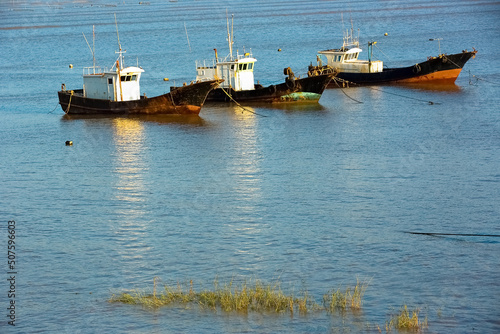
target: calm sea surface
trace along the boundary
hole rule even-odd
[[[0,5],[0,222],[0,333],[376,333],[404,305],[420,309],[420,318],[428,317],[428,333],[500,333],[500,238],[493,236],[434,236],[410,234],[405,232],[500,235],[500,20],[500,2],[492,0],[428,1],[211,1],[119,0],[4,0]],[[141,91],[152,97],[195,78],[195,60],[212,59],[214,47],[224,56],[227,52],[226,11],[234,16],[235,49],[256,56],[255,79],[266,85],[283,81],[283,68],[290,66],[297,75],[304,75],[319,50],[338,47],[351,19],[363,45],[375,39],[374,56],[392,66],[410,65],[442,52],[451,53],[477,48],[478,56],[467,63],[455,86],[444,89],[389,86],[326,90],[318,105],[277,107],[265,106],[205,105],[198,117],[65,117],[56,98],[62,82],[70,89],[80,89],[82,68],[93,63],[83,32],[91,45],[94,24],[97,65],[112,66],[118,46],[113,13],[117,15],[120,37],[128,65],[140,64],[144,69]],[[279,284],[289,292],[307,291],[318,303],[329,290],[355,285],[357,279],[369,282],[361,312],[340,314],[313,312],[303,315],[252,313],[245,315],[174,306],[151,311],[137,306],[107,303],[112,294],[129,289],[152,289],[154,276],[167,285],[192,280],[196,288],[210,288],[214,278],[222,282],[258,279]],[[16,221],[16,327],[9,326],[7,223]]]

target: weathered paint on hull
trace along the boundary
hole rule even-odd
[[[451,84],[455,82],[460,73],[462,69],[445,70],[415,77],[401,80],[395,82],[408,83],[431,83],[429,82],[438,83],[444,83]]]
[[[128,101],[113,101],[87,98],[83,96],[83,90],[77,90],[73,91],[63,90],[58,92],[61,108],[68,114],[199,114],[202,107],[209,92],[219,84],[222,80],[213,80],[193,84],[176,88],[166,94],[150,98],[142,97],[138,100]]]
[[[306,101],[315,102],[320,100],[321,94],[312,93],[306,92],[298,92],[296,93],[292,93],[287,95],[281,96],[281,100],[284,102],[291,102]]]
[[[253,102],[276,103],[290,103],[313,102],[318,102],[324,90],[334,76],[334,74],[323,74],[304,78],[291,80],[287,78],[285,82],[281,84],[264,87],[257,87],[253,90],[239,91],[235,91],[232,89],[227,89],[217,88],[210,92],[206,101],[223,102],[229,102],[233,101],[240,102]]]

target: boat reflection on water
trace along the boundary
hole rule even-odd
[[[178,124],[195,125],[202,126],[206,124],[206,121],[198,115],[171,115],[167,114],[145,115],[138,114],[132,115],[73,115],[66,114],[61,118],[66,121],[81,120],[107,120],[111,121],[116,120],[129,120],[139,122],[148,122],[162,124]]]
[[[144,182],[144,172],[149,169],[146,164],[144,155],[147,151],[144,141],[144,127],[142,123],[134,120],[123,118],[117,118],[112,121],[113,129],[113,137],[115,149],[113,162],[115,174],[118,176],[114,189],[114,196],[117,200],[128,202],[131,204],[144,201],[144,193],[145,189]],[[132,207],[127,206],[123,209],[128,212]]]
[[[259,123],[268,120],[260,115],[269,113],[267,109],[244,106],[245,110],[236,104],[225,108],[226,112],[231,114],[234,119],[231,135],[231,145],[227,147],[227,167],[215,174],[220,178],[219,187],[223,184],[227,197],[233,199],[226,203],[226,213],[228,218],[224,223],[224,233],[229,239],[238,241],[231,244],[232,259],[238,259],[243,256],[250,260],[243,264],[236,262],[232,263],[237,267],[240,274],[251,275],[262,270],[262,262],[264,258],[261,245],[261,240],[270,240],[270,229],[268,223],[263,217],[261,212],[265,198],[263,189],[263,157],[261,136],[266,135],[259,131]]]
[[[405,87],[413,89],[423,90],[424,91],[447,92],[454,93],[461,92],[462,88],[454,83],[445,84],[441,83],[406,83],[402,84],[398,84],[399,87]]]
[[[135,276],[134,269],[151,249],[144,241],[151,224],[147,208],[149,192],[148,186],[149,182],[150,159],[147,138],[146,122],[167,122],[160,116],[160,121],[155,117],[141,116],[79,115],[70,115],[66,114],[60,118],[71,134],[74,127],[85,127],[85,135],[78,138],[72,138],[76,144],[71,157],[71,164],[88,164],[88,169],[96,166],[106,169],[111,176],[109,183],[103,185],[102,190],[106,197],[104,202],[108,203],[107,207],[106,228],[112,231],[113,235],[111,241],[117,245],[112,247],[117,251],[115,255],[117,261],[126,263],[125,268],[130,268],[129,276]],[[180,116],[177,121],[186,122],[193,122]]]
[[[287,103],[279,104],[273,104],[262,102],[245,102],[238,105],[234,103],[227,105],[221,106],[220,103],[214,102],[207,102],[204,107],[206,114],[210,114],[210,110],[217,109],[232,110],[230,111],[236,114],[246,114],[258,116],[272,116],[273,112],[295,112],[299,113],[310,112],[326,112],[329,110],[319,103],[288,104]]]
[[[112,201],[116,203],[114,207],[114,221],[110,222],[115,232],[115,240],[118,245],[117,249],[122,261],[135,263],[143,259],[145,254],[151,251],[150,247],[144,242],[149,226],[145,204],[148,194],[147,184],[149,165],[146,155],[148,151],[145,143],[144,124],[138,120],[122,117],[117,117],[112,120],[114,151],[112,162],[112,169],[115,176],[111,191]]]

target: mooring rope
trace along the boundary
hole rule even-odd
[[[239,103],[235,100],[234,99],[224,88],[220,87],[223,92],[238,106],[244,110],[253,114],[264,117],[267,117],[267,115],[260,114],[248,109],[244,107]]]
[[[68,113],[70,108],[72,98],[74,91],[70,91],[70,97],[68,105],[65,111],[65,113]]]
[[[173,94],[175,91],[175,89],[171,91],[170,94],[169,94],[172,105],[174,108],[174,110],[177,110],[177,108],[173,98]]]
[[[443,54],[443,58],[447,59],[449,61],[453,64],[458,68],[461,68],[458,64],[454,62],[447,56]]]
[[[475,75],[471,74],[470,69],[469,72],[469,83],[470,85],[474,85],[479,81],[483,81],[491,84],[495,86],[500,86],[500,84],[498,83],[493,82],[488,80],[486,80]],[[472,81],[471,77],[476,79],[476,82],[474,83],[472,83]]]
[[[425,102],[429,104],[429,105],[440,104],[442,103],[430,101],[416,98],[399,94],[397,93],[388,92],[380,89],[378,89],[374,87],[368,87],[371,89],[375,90],[389,94],[415,100],[418,101]]]
[[[59,103],[58,103],[53,110],[47,113],[47,114],[51,114],[52,113],[56,110],[59,105]]]
[[[349,96],[339,84],[338,81],[340,81],[350,83],[347,81],[342,79],[338,79],[335,77],[333,79],[338,87],[343,93],[345,95],[352,100],[360,104],[364,102],[355,99]]]
[[[480,234],[460,233],[442,233],[424,232],[403,232],[405,233],[419,235],[439,236],[464,236],[483,237],[500,237],[500,235],[494,234]]]
[[[395,93],[385,91],[381,89],[371,86],[367,86],[367,88],[368,88],[389,94],[419,101],[428,103],[429,105],[440,104],[442,103],[425,100],[407,96]],[[361,86],[353,82],[348,81],[343,79],[334,78],[337,85],[341,89],[344,94],[355,101],[359,103],[363,103],[352,98],[347,95],[338,84],[337,80],[338,81],[344,82],[348,84],[348,85],[352,85],[356,86],[361,87]]]

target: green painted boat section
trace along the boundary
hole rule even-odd
[[[281,96],[281,100],[284,101],[316,101],[320,99],[321,95],[321,94],[306,92],[295,92],[287,95]]]

